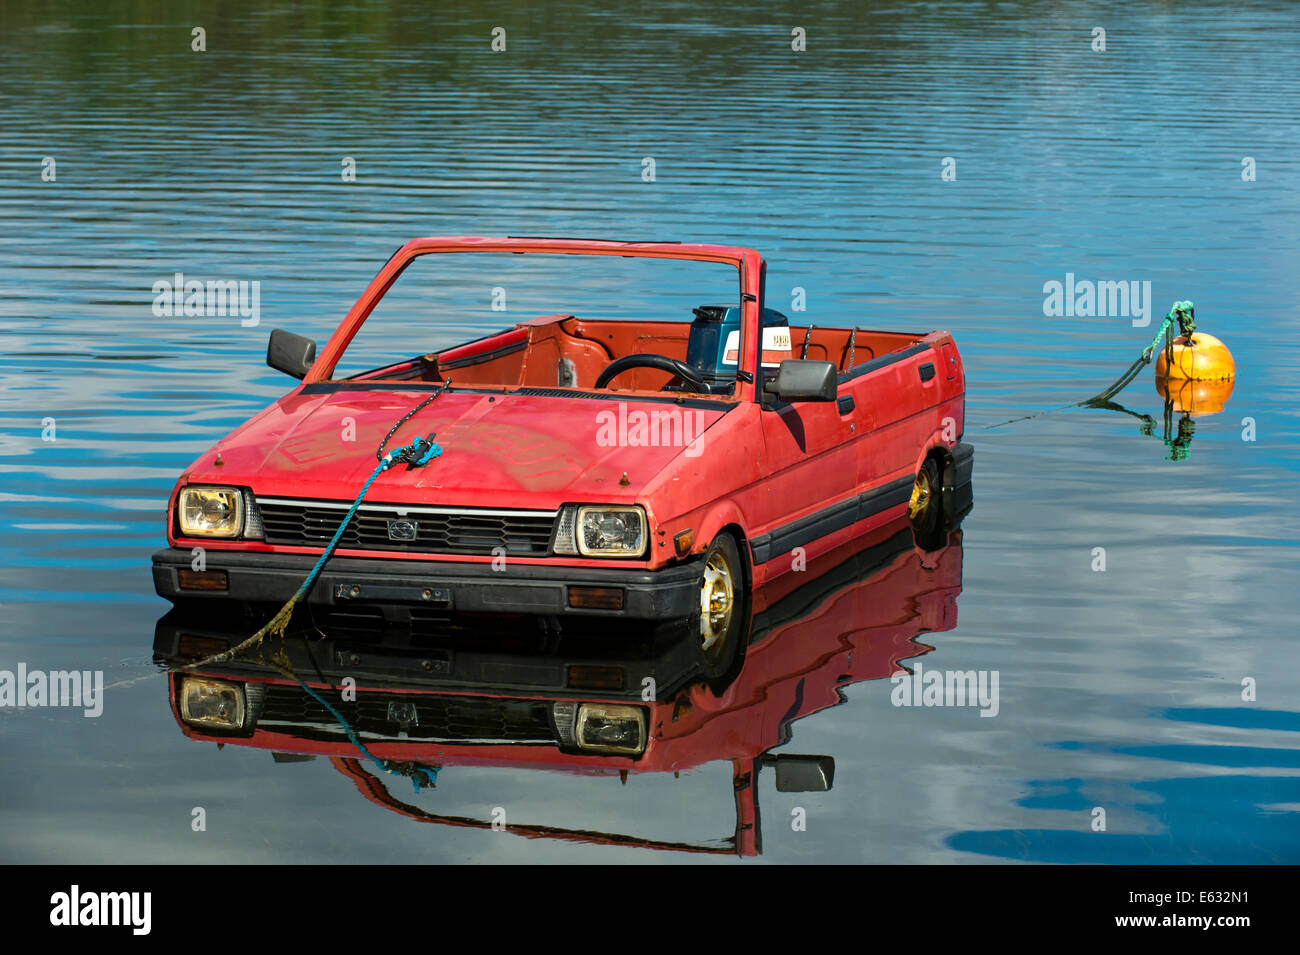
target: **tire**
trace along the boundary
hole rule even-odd
[[[748,592],[744,566],[737,544],[730,534],[722,532],[715,538],[706,554],[700,578],[700,611],[693,621],[695,643],[700,670],[715,693],[720,693],[736,674],[742,655],[748,619]]]
[[[946,543],[947,535],[944,525],[944,507],[939,465],[934,457],[928,457],[917,474],[908,507],[908,516],[911,524],[916,545],[927,552],[939,549]]]

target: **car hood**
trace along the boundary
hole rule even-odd
[[[423,468],[411,469],[400,463],[378,478],[366,499],[374,501],[432,501],[477,506],[550,507],[568,500],[629,501],[697,436],[720,419],[730,406],[708,402],[603,399],[574,397],[452,391],[442,394],[398,429],[384,449],[388,452],[434,432],[443,454]],[[307,390],[287,396],[236,430],[196,462],[187,480],[248,485],[258,494],[352,500],[376,466],[376,448],[394,424],[429,395],[427,391],[339,389],[317,394]]]

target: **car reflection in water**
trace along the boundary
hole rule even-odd
[[[841,689],[855,682],[886,679],[901,670],[899,661],[932,651],[916,637],[954,628],[962,568],[961,522],[923,540],[903,516],[822,557],[775,590],[763,588],[753,594],[749,643],[739,671],[725,687],[708,686],[698,673],[698,656],[685,629],[611,637],[567,630],[563,620],[548,625],[499,619],[414,621],[400,629],[335,616],[265,647],[280,669],[249,660],[191,671],[180,668],[238,643],[259,624],[257,619],[197,623],[171,612],[156,625],[155,657],[168,666],[171,708],[184,733],[192,739],[268,749],[282,762],[324,755],[368,800],[420,822],[491,829],[494,820],[435,814],[393,796],[390,776],[409,776],[419,789],[451,766],[503,766],[626,778],[631,774],[680,772],[718,760],[732,763],[736,829],[730,838],[705,845],[538,825],[504,825],[519,836],[702,853],[756,855],[762,852],[758,792],[761,769],[773,768],[778,792],[828,791],[834,783],[834,757],[771,753],[791,741],[793,722],[845,701]]]

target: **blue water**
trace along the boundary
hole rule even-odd
[[[262,361],[273,325],[324,340],[396,246],[415,235],[528,234],[718,242],[756,247],[768,258],[768,303],[814,324],[953,331],[967,365],[968,440],[976,447],[975,508],[966,521],[958,626],[927,637],[926,667],[998,671],[1002,698],[996,719],[958,708],[895,708],[883,678],[847,686],[844,703],[796,721],[790,750],[836,756],[835,788],[817,796],[764,792],[764,859],[794,861],[1300,862],[1296,510],[1300,204],[1300,24],[1293,3],[808,3],[793,12],[707,3],[573,3],[545,13],[524,4],[450,9],[362,1],[337,10],[238,3],[180,11],[156,2],[5,6],[0,20],[0,667],[103,669],[112,689],[97,720],[59,709],[0,711],[0,857],[8,861],[642,861],[678,855],[426,827],[373,807],[324,763],[277,764],[259,750],[194,743],[180,733],[151,659],[154,624],[168,606],[153,594],[148,555],[163,541],[163,505],[176,476],[200,452],[288,388]],[[731,832],[730,766],[711,763],[691,773],[631,776],[626,786],[516,768],[447,771],[422,805],[481,818],[503,804],[535,823],[687,841]],[[1073,410],[992,426],[1082,399],[1109,383],[1146,344],[1172,301],[1194,299],[1198,324],[1230,344],[1239,375],[1224,412],[1199,418],[1187,461],[1169,461],[1150,371],[1119,396],[1126,408],[1156,417],[1155,436],[1119,412]],[[261,319],[154,316],[152,285],[175,274],[261,282]],[[1045,317],[1044,283],[1077,279],[1151,283],[1150,317]],[[192,807],[208,808],[208,831],[191,832]],[[794,806],[808,810],[806,832],[787,824]],[[206,29],[206,52],[191,51],[192,27]],[[495,26],[506,28],[507,50],[490,49]],[[791,50],[793,27],[806,30],[806,51]],[[502,327],[502,315],[484,312],[482,332]],[[793,312],[794,288],[806,291],[807,313]],[[1106,50],[1093,51],[1093,27],[1106,29]]]

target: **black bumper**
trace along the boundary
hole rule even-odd
[[[957,442],[952,449],[953,472],[950,486],[945,479],[945,486],[941,489],[945,492],[955,490],[969,484],[972,480],[974,448],[969,444]]]
[[[501,639],[502,634],[490,634],[470,641],[438,640],[427,631],[418,636],[400,627],[362,634],[332,633],[308,641],[292,639],[276,644],[276,652],[286,655],[291,669],[336,686],[349,676],[369,690],[412,690],[424,693],[461,692],[497,696],[547,696],[556,699],[643,701],[646,686],[653,685],[659,701],[667,700],[680,688],[702,678],[698,649],[689,627],[682,627],[664,637],[639,637],[632,633],[627,640],[540,637],[542,629],[520,626]],[[218,649],[212,644],[186,652],[185,643],[197,637],[229,647],[244,641],[257,625],[244,617],[224,617],[209,611],[200,615],[172,609],[155,625],[154,661],[177,670]],[[239,659],[193,672],[202,675],[231,678],[274,677],[274,672],[254,659]],[[588,689],[574,683],[573,667],[620,670],[622,685]],[[614,632],[634,631],[636,626],[626,624]],[[609,632],[608,621],[596,621]]]
[[[510,564],[496,571],[487,563],[463,563],[371,558],[331,558],[325,566],[305,600],[310,604],[333,606],[397,603],[470,613],[577,614],[638,619],[671,620],[688,616],[699,607],[700,558],[662,570]],[[283,603],[297,590],[319,558],[309,555],[207,550],[205,570],[227,572],[226,590],[189,590],[180,588],[177,571],[191,569],[191,550],[168,547],[153,554],[153,574],[157,594],[173,602],[226,600]],[[625,599],[621,610],[584,609],[569,607],[568,587],[622,587]]]

